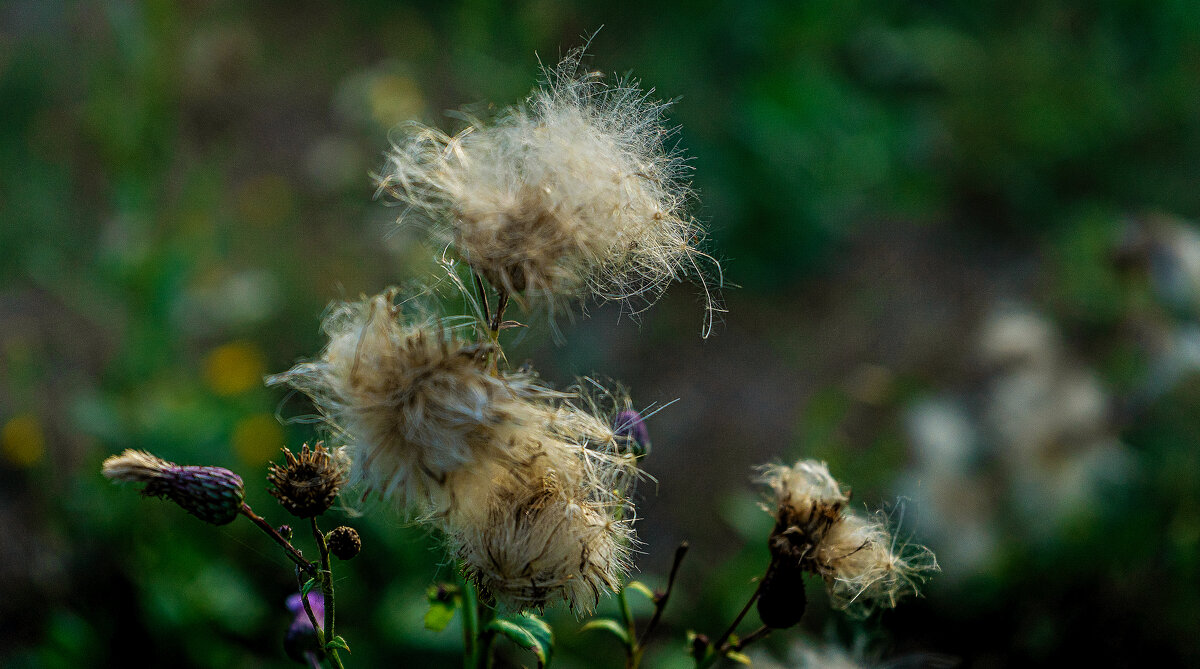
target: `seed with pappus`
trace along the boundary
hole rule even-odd
[[[298,457],[287,449],[283,449],[286,461],[284,467],[272,463],[268,475],[268,482],[273,486],[269,491],[289,513],[300,518],[308,518],[320,515],[330,508],[347,480],[349,467],[349,460],[340,449],[332,453],[319,441],[311,450],[308,444],[304,444]]]
[[[130,449],[117,456],[108,457],[102,464],[102,473],[113,481],[144,483],[141,494],[145,496],[165,497],[203,521],[216,525],[231,523],[241,511],[244,500],[244,489],[241,477],[227,469],[208,466],[180,466],[145,452]]]

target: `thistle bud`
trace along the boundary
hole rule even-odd
[[[613,422],[613,431],[623,451],[631,453],[636,457],[641,458],[648,454],[650,450],[650,442],[648,430],[640,413],[630,408],[619,412]]]
[[[332,453],[319,441],[314,449],[304,444],[298,457],[287,449],[283,449],[286,461],[285,466],[271,465],[267,480],[273,487],[269,491],[289,513],[300,518],[311,518],[322,514],[331,507],[348,477],[348,464],[340,452]]]
[[[799,623],[805,611],[807,603],[802,569],[775,564],[769,571],[764,580],[757,603],[757,611],[764,625],[770,628],[782,629],[791,627]]]
[[[115,481],[145,483],[141,493],[145,496],[165,497],[203,521],[216,525],[223,525],[232,522],[240,512],[244,502],[244,490],[242,478],[228,469],[208,466],[180,466],[144,452],[129,449],[118,456],[107,457],[102,466],[103,475]]]
[[[353,528],[346,526],[340,526],[331,531],[327,538],[329,549],[339,560],[348,560],[356,556],[361,551],[361,540],[357,531]]]

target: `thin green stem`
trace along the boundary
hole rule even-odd
[[[460,580],[463,596],[462,603],[464,647],[464,669],[474,669],[477,663],[478,646],[477,641],[479,637],[479,624],[477,595],[474,585],[460,575]]]
[[[335,602],[330,555],[329,549],[324,536],[317,524],[316,517],[311,517],[311,528],[321,556],[321,586],[324,597],[324,635],[325,643],[337,638],[335,630]],[[326,648],[327,654],[335,669],[344,669],[337,648]]]
[[[626,594],[626,590],[623,586],[617,593],[618,600],[622,619],[627,631],[627,641],[625,645],[626,653],[626,669],[636,669],[637,663],[637,658],[641,655],[638,651],[638,640],[636,630],[635,621]]]
[[[712,665],[731,651],[741,647],[741,645],[730,646],[727,642],[734,633],[736,629],[760,595],[765,579],[759,579],[758,585],[745,605],[734,620],[719,639],[709,646],[709,650],[703,658],[696,658],[696,669],[703,669]],[[750,636],[760,638],[766,634],[760,634],[761,629]]]
[[[669,574],[667,586],[662,595],[655,600],[655,611],[650,621],[638,640],[640,646],[644,646],[648,638],[659,623],[672,592],[682,561],[690,547],[688,541],[683,541],[677,548],[675,552],[672,567]]]

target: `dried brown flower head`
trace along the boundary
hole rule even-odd
[[[341,560],[348,560],[354,557],[361,551],[362,544],[358,531],[348,526],[339,526],[330,532],[327,539],[330,552]]]
[[[286,461],[284,467],[272,463],[268,475],[268,481],[272,487],[269,491],[289,513],[300,518],[308,518],[321,515],[331,507],[340,491],[347,481],[349,466],[348,459],[340,449],[332,453],[319,441],[314,448],[304,443],[298,457],[288,449],[283,449]]]
[[[771,510],[777,522],[768,541],[773,561],[769,573],[794,590],[798,572],[807,572],[823,577],[832,605],[854,616],[865,616],[877,608],[894,607],[903,595],[918,593],[918,587],[940,569],[933,553],[926,547],[905,542],[896,537],[886,514],[880,512],[867,517],[848,509],[849,495],[830,474],[825,463],[804,459],[791,467],[771,465],[764,468],[762,479],[774,492]],[[780,621],[791,621],[768,593],[769,615]]]

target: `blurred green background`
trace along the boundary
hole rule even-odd
[[[687,628],[718,635],[745,600],[766,563],[770,518],[757,508],[754,464],[824,458],[860,504],[892,507],[895,521],[938,552],[945,572],[918,598],[864,625],[845,622],[813,584],[802,632],[777,633],[762,649],[781,658],[801,636],[858,646],[866,660],[960,658],[965,666],[1137,665],[1155,655],[1168,667],[1200,664],[1200,227],[1200,50],[1200,6],[1193,2],[754,2],[411,2],[279,3],[8,0],[0,4],[0,666],[283,667],[284,598],[295,588],[288,562],[245,522],[217,529],[100,478],[100,461],[126,448],[143,448],[180,463],[227,465],[247,478],[250,504],[277,524],[288,520],[263,490],[267,461],[315,436],[302,403],[261,381],[320,350],[319,317],[329,302],[431,274],[433,251],[394,222],[397,211],[374,199],[373,178],[397,124],[409,119],[452,126],[445,109],[520,101],[539,70],[603,25],[591,48],[595,69],[638,76],[673,106],[700,196],[695,214],[711,228],[710,250],[726,262],[728,316],[713,338],[701,340],[697,288],[681,284],[637,322],[605,306],[565,325],[563,347],[536,327],[511,349],[560,385],[586,373],[623,380],[640,406],[680,399],[650,422],[655,446],[640,507],[641,578],[659,587],[680,539],[694,546],[648,665],[679,667]],[[353,646],[352,666],[458,666],[459,633],[423,630],[424,588],[452,573],[433,536],[383,507],[356,518],[365,552],[339,568],[339,630]],[[617,645],[557,610],[560,667],[620,667]]]

